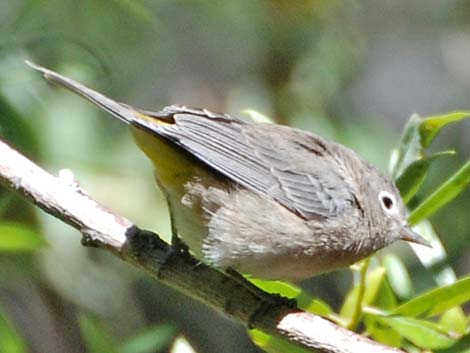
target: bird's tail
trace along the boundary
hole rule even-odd
[[[66,88],[71,91],[79,95],[108,112],[126,124],[132,124],[137,122],[142,119],[141,113],[136,109],[113,100],[100,93],[89,88],[69,78],[29,61],[25,61],[27,65],[43,74],[43,75],[48,81]]]

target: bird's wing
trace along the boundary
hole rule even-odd
[[[143,127],[169,139],[211,167],[237,183],[250,190],[271,197],[288,209],[307,220],[338,216],[353,205],[355,200],[353,191],[348,186],[340,164],[331,155],[326,141],[310,133],[277,125],[247,123],[225,114],[218,114],[203,110],[175,106],[171,106],[158,113],[144,112],[168,124],[154,123],[146,119]]]
[[[332,217],[340,214],[356,202],[355,195],[340,163],[331,155],[328,146],[337,147],[311,134],[282,126],[262,124],[249,124],[225,114],[214,113],[207,110],[176,106],[170,106],[157,113],[140,110],[115,101],[69,78],[28,61],[29,66],[42,73],[46,79],[62,86],[78,94],[107,111],[122,121],[169,139],[211,167],[245,188],[271,197],[284,206],[305,219]]]

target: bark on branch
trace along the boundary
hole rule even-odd
[[[274,306],[267,310],[259,310],[266,306],[267,293],[256,293],[225,274],[203,264],[186,253],[171,251],[170,246],[154,233],[140,229],[129,220],[112,212],[92,199],[73,184],[51,175],[0,140],[0,183],[14,190],[48,213],[77,229],[83,234],[83,244],[97,246],[111,251],[125,261],[139,267],[155,278],[201,301],[235,320],[288,340],[306,349],[319,352],[334,353],[354,353],[373,352],[396,353],[401,351],[382,345],[362,336],[338,326],[328,320],[286,305]]]

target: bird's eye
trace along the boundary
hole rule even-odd
[[[388,192],[386,191],[381,191],[378,196],[379,200],[380,203],[384,211],[389,214],[394,214],[398,213],[398,209],[396,205],[396,201],[394,196]]]
[[[382,199],[383,205],[384,203],[385,208],[390,209],[393,207],[393,201],[390,197],[386,196],[383,196]]]

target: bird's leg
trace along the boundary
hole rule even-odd
[[[173,209],[170,202],[169,203],[169,199],[167,199],[168,201],[168,207],[170,219],[171,231],[171,247],[174,251],[184,253],[189,253],[189,250],[187,245],[182,241],[178,235]]]
[[[188,246],[179,238],[175,223],[174,216],[170,203],[168,201],[168,206],[170,219],[171,229],[171,245],[168,250],[161,262],[159,273],[162,268],[170,263],[172,258],[177,255],[181,256],[185,256],[189,255],[189,251]]]

